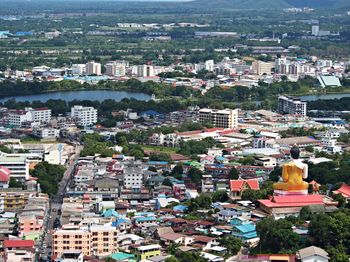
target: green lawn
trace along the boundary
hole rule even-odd
[[[142,149],[145,150],[151,150],[158,151],[170,154],[172,153],[176,153],[178,149],[178,148],[165,147],[159,146],[142,145]]]

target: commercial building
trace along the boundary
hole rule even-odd
[[[278,112],[284,114],[303,115],[305,116],[307,112],[307,102],[302,101],[298,98],[283,96],[279,96],[278,99]]]
[[[116,227],[114,227],[110,224],[103,225],[92,225],[89,227],[82,227],[70,225],[63,226],[63,228],[56,231],[53,235],[53,241],[52,245],[53,249],[53,256],[59,256],[63,253],[70,250],[78,250],[82,252],[85,256],[99,256],[103,257],[111,254],[117,250],[117,237],[118,233]]]
[[[207,108],[199,110],[199,121],[202,123],[211,123],[214,127],[221,128],[231,128],[229,129],[237,128],[238,124],[238,109],[233,109],[235,110],[229,109],[220,110],[212,109],[205,109]]]
[[[44,128],[37,127],[33,128],[32,134],[37,137],[41,139],[54,139],[58,137],[59,137],[60,130],[59,129],[49,128]]]
[[[89,75],[101,75],[101,64],[99,63],[93,62],[90,62],[86,63],[86,74]]]
[[[1,155],[0,156],[0,166],[2,166],[10,170],[11,172],[10,178],[11,177],[12,177],[19,181],[23,181],[28,180],[29,176],[29,162],[26,156],[25,155],[17,154],[3,154]]]
[[[77,125],[82,126],[90,126],[96,123],[97,121],[97,109],[96,109],[92,107],[84,107],[79,105],[75,105],[75,106],[71,108],[71,117],[76,120]]]

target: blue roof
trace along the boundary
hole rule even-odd
[[[118,221],[112,222],[112,226],[114,227],[118,227],[122,224],[127,223],[125,224],[130,224],[130,221],[129,220],[124,218],[119,218],[121,219],[116,220]]]
[[[135,218],[136,222],[153,221],[156,221],[156,218],[154,217],[137,217],[139,218]]]
[[[134,254],[130,254],[122,252],[119,252],[115,253],[109,256],[113,259],[119,261],[123,261],[127,259],[132,259],[136,256]]]
[[[169,163],[166,161],[150,161],[146,164],[153,165],[166,165]]]
[[[105,211],[102,215],[104,217],[117,217],[119,216],[118,212],[113,209],[109,209]]]
[[[243,233],[246,233],[251,232],[256,230],[256,226],[255,224],[247,223],[248,224],[243,224],[235,226],[236,229]]]
[[[180,205],[176,205],[178,206],[174,206],[173,209],[175,211],[186,211],[188,208],[188,206]]]
[[[159,112],[152,110],[148,110],[143,112],[139,115],[148,115],[152,116],[161,115]]]

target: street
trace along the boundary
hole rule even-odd
[[[51,235],[54,228],[54,221],[58,218],[59,220],[60,216],[59,211],[61,208],[66,189],[69,184],[71,180],[71,176],[74,170],[75,165],[78,158],[83,147],[81,146],[76,146],[74,155],[72,155],[69,161],[68,166],[59,185],[57,193],[55,196],[51,197],[50,202],[49,209],[46,218],[46,222],[44,226],[42,241],[38,251],[41,257],[40,261],[49,261],[49,257],[51,256],[52,248],[52,239]]]

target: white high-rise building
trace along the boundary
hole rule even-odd
[[[214,60],[207,60],[205,63],[205,70],[210,71],[208,72],[213,72],[214,70]]]
[[[278,99],[278,109],[279,113],[286,114],[300,115],[304,115],[305,116],[307,112],[307,102],[302,101],[298,98],[283,96],[279,96]]]
[[[32,109],[34,108],[25,108],[25,110],[18,110],[10,111],[8,117],[8,122],[10,126],[17,127],[21,127],[23,123],[28,122],[49,122],[51,119],[51,109],[45,108],[40,108]]]
[[[88,62],[86,65],[86,74],[89,75],[101,75],[101,64],[99,63],[94,62],[92,61],[93,62]]]
[[[92,107],[84,107],[79,105],[75,105],[75,106],[71,108],[71,117],[75,119],[78,126],[90,126],[96,123],[97,121],[97,109],[96,109]]]
[[[106,75],[111,76],[119,77],[121,76],[125,76],[126,74],[126,67],[125,63],[119,63],[114,61],[110,61],[112,62],[108,62],[105,66],[106,70]]]
[[[237,128],[238,124],[238,109],[226,109],[222,110],[210,109],[205,108],[200,110],[199,111],[199,121],[202,123],[210,122],[214,127],[223,128],[231,128],[229,129]]]
[[[82,75],[86,74],[86,64],[73,64],[71,68],[73,76],[74,75]]]
[[[319,30],[320,32],[319,27],[319,25],[313,25],[312,28],[312,35],[314,36],[318,36],[319,34]]]
[[[154,77],[154,69],[153,65],[139,65],[137,68],[137,76],[140,77]]]

